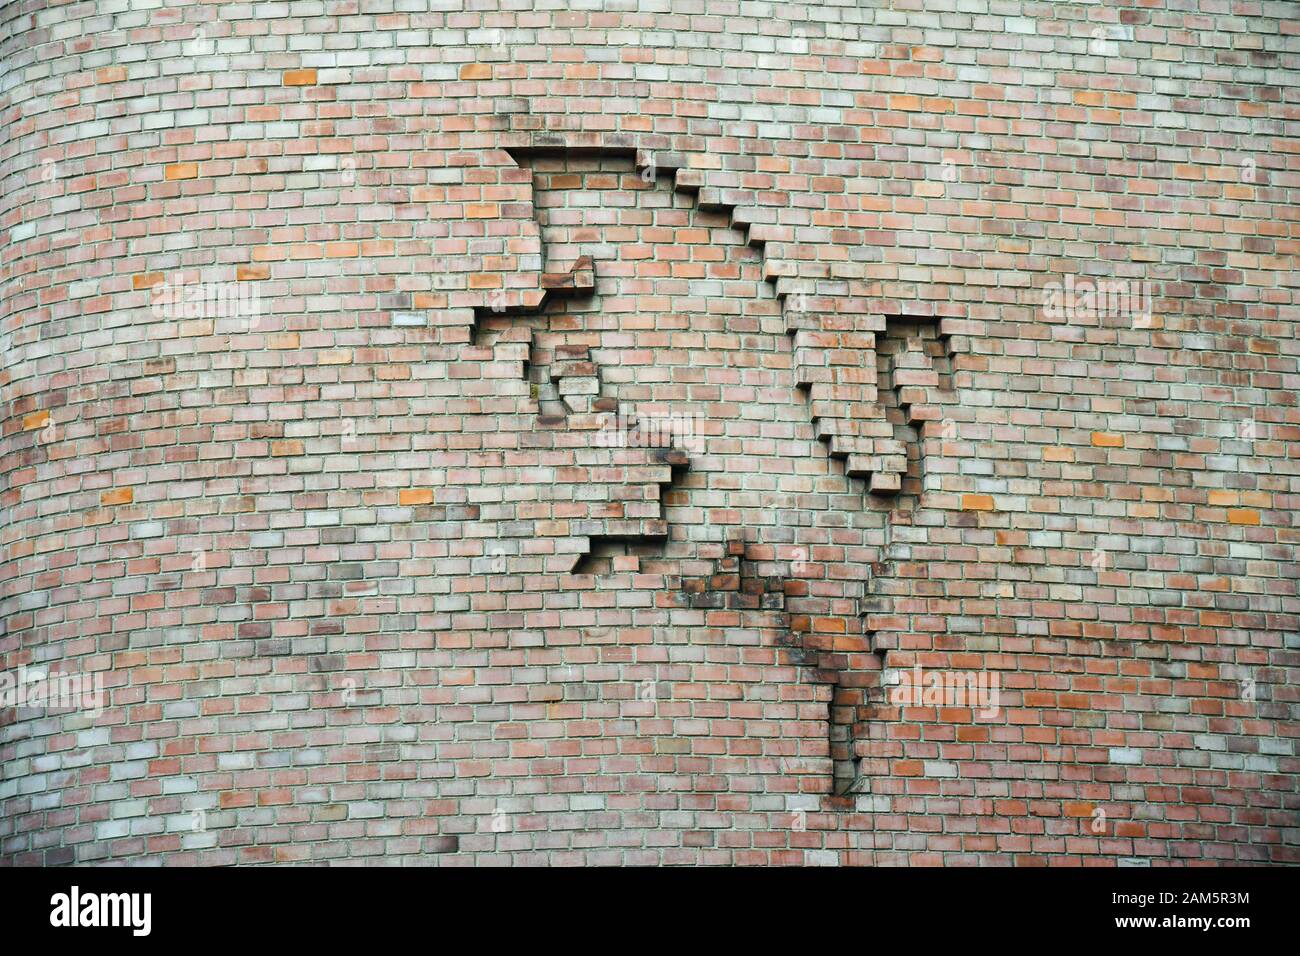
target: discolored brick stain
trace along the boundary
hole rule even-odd
[[[105,673],[108,714],[5,715],[0,726],[0,862],[607,864],[1297,864],[1295,508],[1300,481],[1291,194],[1297,154],[1280,135],[1296,64],[1274,11],[1188,11],[1167,3],[1081,21],[1066,8],[1015,3],[956,27],[939,11],[836,5],[834,28],[780,3],[760,20],[705,0],[671,0],[672,19],[651,29],[635,11],[461,11],[452,17],[276,8],[273,17],[200,2],[178,25],[160,7],[106,28],[87,5],[53,6],[2,44],[15,75],[4,117],[19,175],[7,178],[0,469],[0,669],[29,664]],[[914,674],[999,677],[997,713],[906,693]],[[251,37],[251,48],[222,66],[185,48],[197,23],[217,45]],[[163,283],[199,294],[196,314],[170,314],[153,299]],[[1229,37],[1211,65],[1198,37]]]

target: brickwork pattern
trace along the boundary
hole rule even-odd
[[[288,0],[266,3],[12,0],[0,9],[0,670],[99,676],[104,707],[0,707],[0,864],[130,863],[1122,865],[1300,863],[1300,719],[1298,249],[1300,19],[1295,4],[669,0],[588,0],[551,4]],[[997,679],[996,704],[921,692],[924,673]]]

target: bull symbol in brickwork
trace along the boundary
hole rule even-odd
[[[940,320],[879,315],[864,298],[820,293],[814,280],[778,279],[776,292],[793,346],[795,383],[806,396],[815,434],[850,478],[861,479],[886,527],[880,561],[862,576],[860,600],[829,602],[808,583],[829,560],[809,544],[789,550],[789,578],[759,573],[741,534],[733,532],[723,545],[700,545],[700,558],[715,562],[712,574],[682,580],[679,606],[783,613],[792,646],[817,682],[831,686],[829,740],[835,792],[849,793],[859,781],[855,727],[864,722],[876,671],[865,658],[886,653],[889,641],[873,638],[868,615],[886,609],[893,560],[906,555],[907,544],[891,542],[892,527],[910,524],[925,487],[925,451],[955,437],[941,410],[951,399],[949,338]],[[653,430],[620,405],[616,390],[606,386],[596,351],[585,341],[566,341],[555,329],[575,331],[582,327],[559,302],[591,297],[599,263],[582,254],[559,268],[543,270],[539,289],[519,294],[497,290],[476,313],[474,343],[492,348],[495,359],[516,362],[519,377],[528,379],[540,433],[579,447],[599,447],[616,434],[628,495],[579,523],[589,543],[569,568],[575,573],[601,572],[634,542],[663,538],[668,530],[659,510],[658,487],[673,482],[674,470],[686,467],[691,436],[670,429],[667,442],[649,440]],[[775,232],[756,215],[738,211],[672,155],[644,153],[638,157],[642,172],[672,174],[677,192],[696,193],[699,208],[731,210],[733,225],[744,229],[750,245],[762,247]]]

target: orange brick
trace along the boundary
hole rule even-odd
[[[490,79],[492,75],[492,69],[490,65],[481,63],[472,63],[461,66],[460,75],[460,80],[481,80]]]
[[[1067,817],[1091,817],[1096,807],[1093,804],[1084,802],[1072,802],[1068,801],[1064,803],[1064,812]]]
[[[316,69],[299,69],[295,70],[288,70],[283,73],[282,81],[282,85],[287,87],[296,86],[308,86],[315,85],[317,81],[317,73]]]
[[[198,164],[193,162],[184,162],[167,165],[165,169],[165,180],[173,180],[192,179],[198,177]]]
[[[106,506],[126,504],[132,503],[133,499],[133,487],[124,487],[111,489],[103,492],[100,499],[101,505]]]
[[[1069,447],[1058,446],[1056,447],[1045,447],[1043,450],[1043,457],[1045,461],[1062,462],[1072,462],[1076,459],[1074,449]]]
[[[300,455],[304,453],[305,447],[303,441],[299,440],[281,440],[272,442],[271,452],[273,456],[289,456]]]
[[[1239,500],[1239,495],[1236,491],[1220,490],[1209,490],[1208,503],[1213,506],[1229,506],[1238,504]]]
[[[1252,509],[1236,509],[1228,511],[1228,519],[1231,524],[1240,525],[1260,525],[1261,521],[1260,513]]]
[[[962,510],[973,510],[990,511],[994,509],[994,503],[991,496],[983,494],[964,494],[962,498]]]
[[[410,489],[404,489],[399,492],[399,503],[404,506],[409,506],[431,504],[433,500],[433,491],[430,489],[422,489],[412,488]]]
[[[270,271],[269,266],[265,265],[244,264],[236,267],[236,279],[239,281],[255,281],[268,279]]]
[[[50,419],[50,412],[46,410],[41,410],[24,415],[22,427],[24,431],[36,430],[44,427]]]
[[[165,281],[163,273],[154,273],[135,274],[132,279],[132,287],[137,290],[144,289],[149,289]]]
[[[1093,432],[1091,436],[1091,442],[1093,446],[1100,447],[1124,447],[1124,441],[1123,435],[1115,433]]]
[[[465,207],[465,216],[468,218],[493,218],[499,216],[499,208],[497,204],[493,203],[481,203],[477,204],[467,204]]]

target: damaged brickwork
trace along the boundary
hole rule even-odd
[[[1300,862],[1297,360],[1297,29],[1292,4],[1191,12],[1176,4],[761,4],[685,0],[526,11],[499,4],[269,4],[13,1],[0,12],[0,362],[0,691],[0,863],[1124,865]],[[19,693],[34,673],[102,676],[102,706]]]

